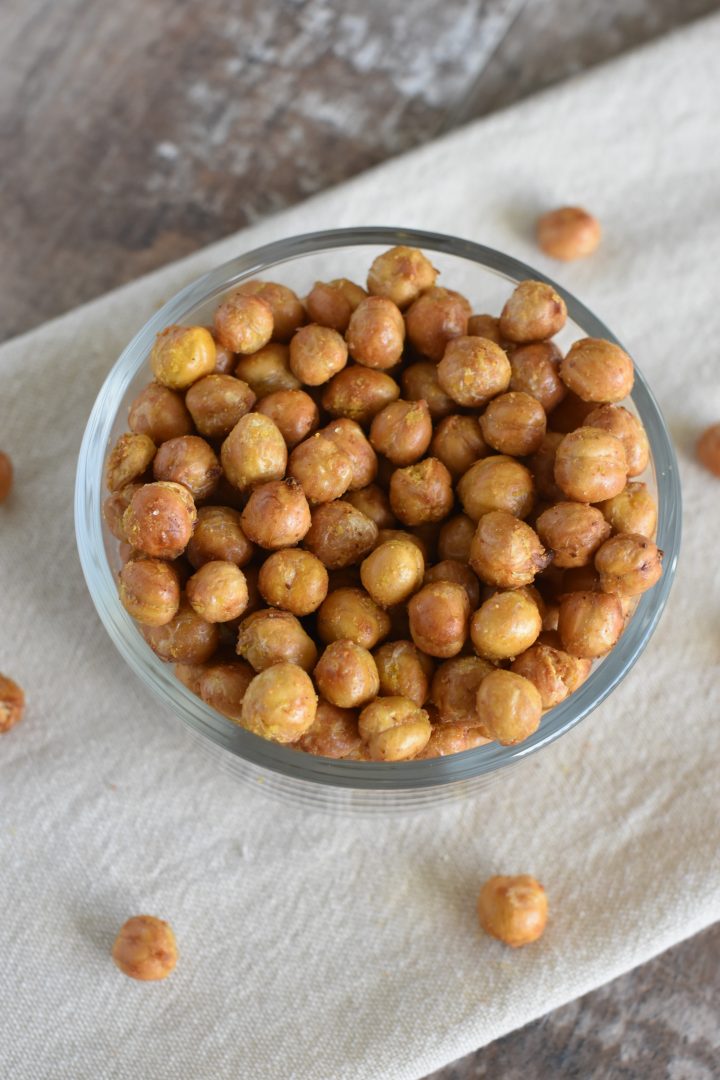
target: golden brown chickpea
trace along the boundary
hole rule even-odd
[[[164,979],[171,974],[176,965],[178,953],[173,931],[167,922],[150,915],[138,915],[127,920],[120,929],[112,949],[113,961],[123,974],[140,981],[156,981]]]
[[[563,499],[563,493],[556,483],[554,475],[555,461],[557,449],[564,437],[560,432],[547,431],[539,448],[528,460],[528,466],[532,475],[536,492],[544,499],[555,501]]]
[[[591,563],[596,551],[610,535],[610,526],[598,508],[576,502],[559,502],[543,512],[537,519],[535,528],[543,544],[553,552],[553,565],[562,568],[582,567]]]
[[[454,498],[451,475],[443,464],[435,458],[427,458],[409,467],[395,470],[391,477],[389,494],[391,508],[399,520],[405,525],[416,526],[426,523],[439,522],[448,516],[454,506]]]
[[[474,463],[461,478],[457,486],[457,493],[467,516],[476,522],[485,514],[495,510],[504,510],[521,519],[528,516],[534,505],[534,488],[532,475],[526,467],[511,457],[504,455],[492,455]]]
[[[393,302],[385,298],[371,296],[361,302],[351,316],[346,335],[346,339],[350,355],[358,363],[370,368],[384,370],[395,366],[401,358],[405,339],[405,326],[401,312]]]
[[[258,582],[261,594],[270,605],[288,611],[297,616],[304,616],[314,611],[321,605],[328,593],[328,572],[320,560],[309,552],[293,547],[276,552],[268,557],[260,569]]]
[[[180,603],[180,585],[177,572],[171,564],[159,559],[140,557],[130,558],[119,573],[119,598],[126,611],[141,624],[152,626],[159,626],[169,622],[177,613]]]
[[[476,722],[476,704],[477,692],[481,683],[496,667],[479,657],[466,656],[448,660],[438,667],[432,682],[430,697],[438,712],[438,718],[441,723],[461,723],[473,727]]]
[[[376,257],[371,266],[367,280],[367,288],[371,295],[386,297],[403,310],[418,298],[421,294],[434,285],[438,272],[421,250],[405,246],[396,246]]]
[[[336,443],[318,432],[294,448],[288,460],[288,474],[300,483],[309,502],[314,505],[333,501],[339,498],[348,490],[353,478],[353,461]]]
[[[657,524],[657,505],[644,483],[634,482],[628,484],[620,494],[598,504],[599,509],[615,532],[640,534],[649,538],[654,538]]]
[[[563,650],[546,644],[536,643],[515,658],[510,670],[532,682],[541,696],[543,710],[549,709],[562,702],[584,682],[591,670],[592,661],[572,656]]]
[[[25,696],[23,690],[14,680],[0,674],[0,734],[5,734],[18,723],[22,720],[25,709]]]
[[[471,544],[475,533],[476,523],[465,514],[460,514],[453,517],[443,524],[440,532],[438,546],[438,553],[441,559],[451,559],[464,562],[469,560]]]
[[[470,727],[463,723],[434,723],[429,741],[423,751],[415,756],[415,760],[421,760],[452,755],[484,745],[491,741],[483,736],[478,728]]]
[[[159,558],[173,559],[182,554],[191,536],[197,514],[192,496],[183,485],[165,482],[144,485],[134,492],[122,520],[122,526],[127,542],[144,554]]]
[[[540,723],[542,712],[542,699],[536,687],[527,679],[513,672],[497,668],[482,680],[476,696],[476,722],[486,737],[495,739],[503,746],[516,744],[523,741],[536,731]]]
[[[269,394],[281,390],[300,389],[301,383],[289,368],[289,350],[287,346],[279,343],[272,343],[252,354],[240,357],[235,370],[236,377],[246,382],[260,400]]]
[[[315,324],[310,324],[297,331],[290,342],[289,351],[290,370],[303,383],[310,386],[320,386],[347,365],[348,349],[344,338],[335,330]]]
[[[470,466],[488,453],[488,449],[483,438],[479,422],[476,416],[454,415],[446,416],[437,427],[430,446],[431,453],[444,464],[455,480],[467,472]]]
[[[457,655],[462,649],[467,639],[470,608],[466,590],[455,582],[440,581],[426,585],[411,598],[408,607],[411,637],[417,647],[429,655],[445,659]]]
[[[564,301],[551,285],[543,282],[526,280],[519,283],[503,308],[500,318],[500,332],[505,339],[518,344],[542,341],[553,336],[564,327],[567,317],[567,309]]]
[[[601,405],[591,411],[585,419],[584,425],[608,431],[621,441],[625,448],[627,463],[627,476],[632,477],[640,475],[648,467],[650,455],[649,443],[644,428],[638,419],[623,406],[613,405]]]
[[[330,380],[322,395],[322,406],[331,415],[337,417],[346,417],[364,425],[370,424],[372,420],[384,407],[399,398],[400,388],[393,378],[384,372],[356,365],[345,368]]]
[[[226,622],[237,618],[245,611],[248,601],[248,590],[244,574],[235,563],[219,561],[206,562],[187,582],[186,591],[187,598],[194,610],[207,621],[213,623]]]
[[[306,300],[307,311],[312,321],[320,325],[332,328],[342,334],[346,332],[353,312],[361,301],[367,297],[365,290],[347,279],[336,279],[329,282],[316,282]]]
[[[511,376],[510,361],[501,347],[490,340],[471,336],[461,336],[449,341],[437,369],[438,383],[452,400],[465,407],[479,408],[508,388]]]
[[[187,392],[185,402],[199,433],[208,438],[223,438],[227,436],[241,417],[251,410],[257,397],[247,383],[231,375],[214,373],[195,382]]]
[[[391,540],[376,547],[362,563],[360,569],[362,584],[374,601],[382,607],[390,607],[403,602],[421,586],[425,567],[423,555],[417,546],[409,540]]]
[[[237,353],[250,354],[255,353],[269,343],[273,335],[273,315],[269,304],[257,295],[246,295],[237,290],[223,300],[214,313],[214,325],[215,333],[220,344]]]
[[[104,520],[114,537],[124,543],[126,539],[123,524],[123,516],[133,496],[143,485],[136,483],[131,483],[108,495],[102,505],[102,515]]]
[[[461,585],[466,591],[471,610],[475,610],[478,606],[480,601],[480,585],[476,576],[466,562],[451,560],[444,560],[437,563],[426,571],[422,584],[427,584],[438,581],[451,581]]]
[[[239,627],[236,652],[251,664],[257,673],[281,662],[294,663],[305,671],[310,671],[317,660],[317,648],[297,618],[290,613],[272,608],[257,611],[243,619]]]
[[[490,402],[480,420],[482,434],[487,444],[501,453],[518,456],[526,456],[536,452],[541,446],[546,430],[547,419],[543,408],[537,399],[526,393],[513,391],[501,395]]]
[[[564,384],[584,402],[613,403],[621,401],[631,393],[634,381],[633,361],[620,346],[602,339],[585,338],[574,343],[560,365],[560,374]]]
[[[212,663],[202,668],[199,676],[197,693],[207,704],[235,723],[240,723],[242,714],[242,706],[245,694],[250,683],[255,676],[255,672],[250,665],[242,660]]]
[[[427,562],[429,557],[428,547],[424,538],[412,532],[396,529],[379,529],[376,543],[376,547],[391,540],[395,540],[408,541],[414,544],[422,554],[424,562]]]
[[[203,439],[197,436],[184,436],[166,441],[158,450],[153,461],[153,475],[155,480],[183,484],[196,500],[207,498],[215,491],[222,471],[217,457],[211,446]]]
[[[469,561],[472,568],[482,581],[497,588],[510,589],[531,584],[535,575],[547,566],[551,557],[544,549],[535,531],[524,522],[505,511],[491,511],[480,518],[472,541]]]
[[[213,372],[216,360],[216,348],[214,339],[210,332],[203,327],[169,326],[158,334],[150,356],[150,366],[157,382],[173,390],[185,390],[200,378]]]
[[[315,683],[321,695],[332,704],[345,708],[352,708],[366,704],[378,695],[379,679],[374,659],[368,650],[349,640],[338,640],[329,644],[321,656],[314,670]]]
[[[420,459],[426,451],[432,438],[432,421],[427,403],[423,400],[410,402],[398,400],[388,405],[373,419],[370,430],[370,441],[375,450],[384,455],[394,464],[400,466],[408,465]]]
[[[349,503],[368,517],[375,523],[378,529],[385,528],[392,528],[397,525],[397,521],[392,512],[387,494],[382,488],[375,484],[370,484],[366,488],[355,491],[349,491],[343,501]]]
[[[379,530],[370,517],[345,500],[338,500],[315,508],[311,512],[311,526],[304,539],[304,546],[310,551],[329,569],[340,569],[359,563],[374,548]]]
[[[142,635],[155,653],[166,662],[186,664],[203,664],[211,658],[219,646],[220,639],[217,625],[209,622],[197,614],[187,600],[182,600],[175,616],[168,622],[160,626],[140,626]]]
[[[311,527],[311,514],[307,499],[300,484],[291,477],[281,480],[274,480],[255,489],[241,515],[242,530],[251,541],[266,549],[273,550],[293,546],[305,537]]]
[[[455,402],[441,387],[438,380],[438,366],[430,361],[414,363],[406,369],[401,376],[404,398],[409,401],[418,401],[423,400],[427,403],[430,414],[433,421],[443,418],[454,412],[456,408]]]
[[[512,947],[520,947],[539,939],[546,928],[548,907],[545,889],[530,875],[498,876],[490,878],[484,885],[479,895],[477,908],[480,925],[487,934]]]
[[[428,698],[434,667],[432,659],[418,649],[409,640],[399,640],[385,643],[375,651],[374,656],[380,680],[380,694],[387,696],[399,696],[410,700],[419,706],[423,706]]]
[[[298,741],[296,745],[298,749],[314,755],[336,759],[342,759],[359,750],[362,745],[358,729],[358,716],[354,710],[343,709],[319,699],[314,723]]]
[[[478,655],[484,659],[497,661],[514,658],[534,644],[542,629],[542,619],[537,605],[525,589],[497,593],[484,602],[471,618],[470,633],[474,648]]]
[[[551,340],[518,346],[509,353],[509,359],[512,372],[509,387],[511,391],[524,392],[534,397],[539,401],[546,413],[557,407],[568,392],[559,375],[559,366],[562,356],[556,345]]]
[[[595,566],[599,574],[601,590],[622,597],[637,596],[653,587],[661,577],[663,552],[659,550],[652,540],[640,534],[619,533],[609,539],[600,547],[595,556]]]
[[[286,442],[288,448],[292,449],[319,427],[319,413],[317,405],[309,395],[301,390],[278,390],[267,395],[258,403],[256,411],[269,417],[277,426]]]
[[[588,256],[597,249],[601,238],[601,228],[597,219],[583,208],[572,206],[566,206],[547,212],[539,217],[537,224],[537,241],[540,248],[548,255],[559,260],[568,261]]]
[[[574,656],[589,659],[595,659],[608,653],[617,642],[623,630],[624,622],[622,607],[617,597],[606,593],[576,591],[567,594],[561,598],[558,621],[558,632],[564,650]]]
[[[187,557],[194,568],[198,569],[207,562],[220,560],[231,562],[243,568],[250,560],[255,550],[243,531],[239,512],[229,507],[221,506],[206,506],[198,509],[197,520],[192,537],[187,546]]]
[[[236,291],[236,295],[255,296],[264,301],[270,308],[273,320],[272,340],[277,342],[284,343],[288,342],[296,331],[306,321],[305,310],[297,295],[286,286],[277,283],[253,280],[241,284]],[[236,349],[239,352],[251,350]]]
[[[246,729],[264,738],[281,743],[293,743],[310,730],[316,718],[317,698],[312,682],[308,674],[294,663],[280,662],[260,672],[250,683],[245,693],[240,722]]]
[[[609,499],[620,493],[625,487],[627,471],[625,450],[621,441],[607,431],[590,427],[582,427],[565,436],[556,451],[554,473],[556,482],[565,495],[574,501],[594,503]]]
[[[280,431],[270,418],[258,413],[249,413],[241,418],[222,444],[220,458],[226,478],[240,491],[245,491],[273,480],[280,480],[284,475],[288,458],[286,444]]]
[[[714,424],[706,428],[697,441],[696,454],[699,461],[704,467],[716,476],[720,476],[720,424]]]
[[[383,697],[377,699],[363,709],[359,719],[359,732],[367,746],[371,760],[388,761],[410,760],[426,746],[432,731],[428,713],[409,699],[401,697]]]
[[[486,314],[479,314],[471,316],[468,322],[467,335],[475,337],[479,337],[487,339],[499,345],[503,345],[503,340],[500,333],[499,324],[499,318]]]
[[[349,458],[352,464],[352,477],[349,490],[353,491],[365,488],[375,479],[378,467],[377,457],[360,426],[354,421],[347,418],[339,418],[321,429],[320,435],[329,440]]]
[[[148,436],[140,434],[123,434],[117,441],[108,458],[106,466],[106,484],[109,491],[116,491],[134,481],[144,473],[155,457],[156,451],[155,445]]]
[[[462,295],[454,291],[434,286],[428,290],[413,303],[406,313],[405,320],[408,338],[416,350],[431,360],[438,362],[442,359],[447,344],[450,340],[466,335],[468,323],[471,313],[470,304]]]
[[[317,618],[317,634],[321,641],[327,644],[337,640],[349,640],[367,649],[371,649],[390,632],[390,618],[372,599],[362,588],[344,588],[336,590],[324,600],[318,611]]]
[[[169,439],[193,434],[193,420],[180,394],[154,381],[146,386],[133,401],[129,410],[128,426],[132,432],[148,436],[157,447]]]

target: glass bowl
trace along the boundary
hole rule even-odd
[[[629,406],[640,416],[648,435],[653,458],[646,480],[659,498],[658,544],[665,552],[663,575],[657,585],[644,595],[618,644],[571,697],[545,714],[538,730],[521,744],[507,748],[493,743],[444,758],[394,763],[354,762],[315,757],[263,740],[229,721],[187,690],[175,677],[171,668],[152,653],[118,599],[114,574],[119,568],[117,542],[102,521],[104,461],[111,445],[126,429],[128,405],[149,378],[148,357],[157,333],[170,323],[208,324],[220,296],[246,279],[261,277],[276,279],[304,295],[314,282],[343,276],[361,280],[375,255],[394,244],[408,244],[432,253],[443,282],[467,295],[476,311],[499,312],[513,285],[526,278],[549,281],[545,275],[500,252],[458,238],[416,230],[370,227],[319,232],[281,240],[237,257],[184,288],[152,316],[124,350],[107,377],[91,412],[80,450],[75,490],[75,518],[79,554],[89,591],[104,626],[126,662],[159,699],[227,769],[266,792],[300,804],[342,810],[415,809],[474,793],[509,767],[553,742],[585,718],[625,677],[646,646],[665,606],[675,573],[681,534],[681,494],[676,456],[658,405],[639,370]],[[569,322],[557,339],[562,347],[585,335],[618,341],[609,328],[562,287],[550,282],[566,300]]]

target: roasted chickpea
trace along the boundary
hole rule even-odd
[[[467,335],[471,336],[484,338],[494,342],[495,344],[502,345],[503,341],[500,331],[499,324],[499,318],[486,314],[478,314],[471,316],[468,322]]]
[[[303,383],[310,386],[320,386],[347,365],[348,348],[343,336],[333,329],[315,324],[310,324],[297,331],[290,342],[289,351],[289,360],[291,371]]]
[[[212,663],[201,669],[197,685],[197,693],[206,703],[236,724],[241,722],[243,700],[249,684],[255,676],[255,672],[250,665],[242,660]]]
[[[454,291],[433,286],[425,292],[411,305],[406,314],[405,319],[408,338],[417,351],[435,362],[439,362],[442,358],[449,341],[467,334],[467,327],[471,312],[470,304],[462,295]]]
[[[503,592],[499,592],[485,601],[472,617],[470,625],[470,634],[475,650],[480,657],[496,661],[514,658],[534,644],[542,629],[542,619],[538,606],[526,590],[519,589]]]
[[[267,395],[258,403],[256,411],[269,417],[277,426],[286,442],[288,448],[292,449],[314,431],[319,426],[319,413],[317,405],[309,395],[301,390],[278,390]]]
[[[253,678],[245,693],[240,722],[246,729],[264,738],[281,743],[295,742],[311,728],[316,718],[317,698],[310,676],[294,663],[280,662],[262,671]]]
[[[631,393],[634,381],[634,368],[632,360],[620,346],[602,339],[585,338],[574,343],[560,365],[560,374],[565,385],[585,402],[613,403],[621,401]]]
[[[497,740],[501,745],[514,745],[526,739],[538,729],[542,713],[542,700],[536,687],[527,679],[513,672],[498,668],[485,677],[480,684],[476,697],[476,722],[486,737]]]
[[[127,541],[123,525],[123,516],[133,496],[143,485],[137,483],[131,483],[113,492],[104,500],[102,508],[102,517],[115,538],[123,542]]]
[[[505,511],[492,511],[480,518],[471,546],[469,563],[483,582],[498,588],[511,589],[531,584],[535,575],[547,566],[551,557],[544,549],[535,531],[524,522]]]
[[[300,483],[309,502],[313,504],[330,502],[341,497],[348,490],[353,478],[353,463],[350,457],[334,442],[318,432],[294,448],[288,460],[288,474]]]
[[[316,507],[311,512],[311,525],[304,539],[304,546],[310,551],[329,569],[340,569],[359,563],[373,548],[377,539],[378,530],[371,518],[344,499]]]
[[[177,947],[173,931],[167,922],[150,915],[139,915],[128,919],[121,928],[113,945],[112,954],[113,961],[123,974],[140,981],[156,981],[164,979],[171,974],[177,963]]]
[[[550,341],[546,341],[517,346],[508,354],[511,368],[510,390],[529,394],[539,401],[546,413],[557,407],[568,392],[559,375],[559,366],[562,356],[556,345]]]
[[[371,484],[366,487],[357,491],[349,491],[343,501],[349,503],[368,517],[375,523],[378,529],[385,528],[392,528],[397,525],[397,521],[392,512],[387,494],[384,490],[375,484]]]
[[[412,532],[396,529],[379,529],[376,545],[376,547],[391,540],[395,540],[408,541],[414,544],[422,554],[424,562],[427,562],[429,558],[428,546],[424,538]]]
[[[496,669],[484,659],[469,656],[455,658],[445,662],[438,667],[432,682],[430,697],[438,712],[440,723],[460,723],[470,726],[476,724],[476,700],[479,687],[484,678]]]
[[[663,552],[659,550],[652,540],[640,534],[619,533],[604,542],[595,555],[595,566],[599,574],[601,590],[622,597],[637,596],[653,587],[661,577]]]
[[[244,612],[248,602],[248,590],[244,574],[235,563],[218,561],[206,562],[187,582],[186,591],[187,598],[195,611],[210,623],[226,622],[237,618]]]
[[[283,480],[274,480],[255,489],[241,515],[242,530],[251,541],[266,549],[275,550],[295,545],[305,537],[311,526],[310,508],[302,488],[297,481],[290,477]]]
[[[286,286],[277,283],[252,280],[242,284],[236,289],[236,294],[257,297],[262,300],[269,306],[273,320],[272,340],[277,342],[284,343],[288,342],[297,329],[306,321],[305,310],[297,295]],[[238,349],[236,351],[251,351]]]
[[[273,335],[273,315],[270,305],[263,299],[256,295],[248,295],[236,290],[223,300],[214,313],[214,330],[220,344],[237,353],[246,354],[255,353],[269,343]]]
[[[588,256],[597,249],[601,238],[601,228],[597,219],[583,208],[572,206],[566,206],[547,212],[539,217],[537,224],[537,241],[540,248],[547,254],[556,259],[567,261]]]
[[[525,518],[531,512],[534,502],[534,488],[532,475],[526,467],[511,457],[504,455],[492,455],[474,463],[461,478],[457,486],[457,493],[467,516],[476,522],[485,514],[495,510],[504,510],[519,518]]]
[[[654,538],[657,524],[657,505],[644,483],[630,483],[617,495],[598,504],[598,508],[615,532],[640,534],[649,538]]]
[[[480,601],[480,585],[476,576],[466,562],[453,560],[442,560],[427,570],[425,574],[423,584],[439,581],[451,581],[461,585],[466,591],[471,610],[476,610]]]
[[[575,591],[561,597],[558,620],[558,631],[564,650],[576,657],[594,659],[608,653],[617,642],[623,630],[624,622],[622,607],[618,598],[607,593]]]
[[[179,609],[170,621],[159,626],[140,626],[142,635],[155,653],[166,662],[186,664],[202,664],[208,661],[216,651],[220,643],[219,631],[217,625],[209,622],[196,613],[187,600],[182,600]]]
[[[197,514],[192,496],[184,485],[165,482],[144,485],[135,491],[122,519],[122,526],[127,542],[144,554],[159,558],[173,559],[182,554],[190,539]]]
[[[307,753],[335,759],[342,759],[359,750],[362,745],[358,729],[358,716],[354,710],[342,709],[325,701],[318,700],[315,722],[297,742],[297,748]]]
[[[403,602],[421,586],[425,567],[423,555],[417,546],[409,540],[391,540],[376,547],[362,563],[360,569],[362,584],[374,601],[382,607],[389,607]]]
[[[467,639],[470,608],[466,590],[455,582],[440,581],[426,585],[411,598],[408,607],[411,637],[418,648],[429,655],[441,658],[447,658],[457,655],[462,649]]]
[[[401,358],[405,339],[405,326],[401,312],[393,302],[383,297],[371,296],[361,302],[351,316],[346,335],[346,339],[350,355],[358,363],[373,369],[387,369],[395,366]]]
[[[326,644],[338,640],[349,640],[367,649],[371,649],[390,632],[390,618],[362,588],[342,588],[334,591],[322,602],[317,615],[317,635]]]
[[[400,466],[409,465],[422,457],[430,444],[432,436],[432,421],[427,403],[423,400],[411,402],[397,400],[388,405],[373,419],[370,430],[370,442],[376,451],[383,454],[394,464]]]
[[[543,408],[537,399],[526,393],[513,391],[501,395],[490,402],[480,420],[480,424],[483,436],[487,444],[501,453],[518,456],[526,456],[536,452],[541,446],[546,430],[547,419]]]
[[[177,613],[180,603],[180,585],[177,572],[171,564],[159,559],[140,557],[128,559],[120,572],[119,579],[119,598],[126,611],[141,624],[152,626],[159,626],[169,622]]]
[[[368,297],[364,289],[347,279],[336,279],[329,282],[316,282],[313,288],[306,299],[306,305],[309,316],[314,323],[331,328],[342,334],[346,332],[353,312],[361,301]]]
[[[388,696],[399,696],[410,700],[419,706],[423,706],[428,697],[434,668],[433,660],[406,639],[385,643],[375,651],[374,656],[380,680],[380,694]]]
[[[359,731],[368,748],[371,760],[390,761],[409,760],[424,749],[430,737],[431,727],[428,713],[410,700],[402,697],[385,697],[377,699],[362,710],[359,720]]]
[[[332,704],[345,708],[353,708],[365,704],[377,696],[379,688],[379,678],[374,659],[368,650],[349,640],[336,640],[328,645],[316,665],[314,672],[315,683],[321,695]]]
[[[173,670],[176,677],[188,690],[197,696],[200,696],[200,681],[206,669],[206,664],[175,664]]]
[[[590,427],[582,427],[565,436],[557,448],[554,469],[555,481],[566,496],[580,502],[596,503],[613,497],[623,490],[626,482],[627,464],[624,446],[621,441],[607,431]]]
[[[455,411],[457,405],[453,400],[441,387],[438,380],[438,366],[430,361],[414,363],[406,369],[401,376],[404,398],[409,401],[417,401],[424,400],[427,404],[432,419],[437,420],[447,416]]]
[[[206,328],[214,339],[216,347],[216,357],[214,371],[217,374],[232,374],[235,368],[238,359],[235,353],[231,350],[220,344],[215,336],[214,326],[206,326]]]
[[[553,336],[564,327],[567,317],[567,309],[564,301],[551,285],[543,282],[525,280],[518,284],[503,308],[500,318],[500,332],[506,340],[516,343],[525,343],[542,341]]]
[[[354,421],[347,418],[339,418],[321,429],[320,435],[329,440],[349,458],[352,464],[352,477],[349,490],[359,490],[367,487],[376,477],[378,466],[377,457],[360,426]]]
[[[392,475],[390,483],[390,505],[397,518],[406,525],[419,525],[429,522],[437,522],[447,517],[453,507],[454,499],[451,476],[445,466],[435,458],[427,458],[422,461],[403,469],[397,469]]]
[[[18,723],[22,720],[25,709],[25,696],[23,690],[14,680],[0,674],[0,734],[5,734]]]
[[[453,339],[448,342],[437,368],[437,375],[440,386],[452,400],[465,407],[480,408],[492,398],[506,390],[510,382],[511,368],[507,355],[500,346],[490,340],[479,337],[461,336]]]
[[[429,741],[423,751],[415,756],[415,760],[420,760],[446,756],[472,749],[491,742],[481,734],[478,728],[470,727],[463,723],[434,723]]]
[[[623,406],[613,405],[602,405],[592,410],[585,419],[584,425],[608,431],[621,441],[625,449],[627,464],[627,476],[632,477],[640,475],[648,467],[650,455],[649,443],[644,428],[638,419]]]
[[[563,650],[538,642],[516,657],[511,666],[513,672],[529,680],[537,689],[541,697],[543,710],[549,709],[562,702],[582,684],[590,673],[592,661],[572,656]]]
[[[214,373],[196,381],[186,394],[185,402],[199,433],[208,438],[223,438],[227,436],[241,417],[251,410],[257,397],[246,382],[227,374]]]
[[[537,519],[535,528],[543,544],[553,552],[553,565],[562,568],[580,567],[591,563],[596,551],[610,535],[610,526],[599,509],[578,502],[560,502],[545,510]]]
[[[523,946],[540,938],[546,928],[548,907],[545,889],[530,875],[498,876],[490,878],[481,889],[477,906],[479,922],[483,930],[491,936],[512,947]]]
[[[716,476],[720,476],[720,424],[715,424],[708,427],[699,438],[696,447],[697,458],[704,467]]]
[[[157,447],[168,439],[193,434],[193,420],[180,394],[154,381],[146,386],[133,401],[129,409],[128,425],[131,431],[137,434],[148,436]]]
[[[282,662],[295,664],[306,671],[310,671],[317,660],[317,648],[297,618],[289,612],[275,609],[262,609],[244,618],[239,627],[236,652],[251,664],[254,670],[258,672]]]
[[[216,346],[212,334],[203,327],[169,326],[158,334],[150,356],[150,366],[157,382],[173,390],[185,390],[200,378],[213,372],[216,360]]]
[[[484,457],[489,450],[483,438],[478,419],[475,416],[456,415],[446,416],[437,427],[430,446],[431,453],[444,464],[454,480],[463,475],[473,463]]]
[[[106,465],[106,484],[109,491],[116,491],[134,481],[144,473],[155,457],[156,451],[155,445],[148,436],[140,434],[124,434],[119,438],[109,456]]]
[[[195,569],[210,561],[229,561],[242,568],[251,560],[254,550],[253,546],[243,531],[240,513],[232,508],[223,506],[206,506],[198,509],[197,520],[192,537],[188,543],[186,553],[190,562]]]
[[[297,616],[304,616],[314,611],[321,605],[328,593],[328,573],[322,562],[309,552],[294,548],[288,548],[276,552],[267,558],[260,569],[259,578],[259,587],[263,597],[272,606],[288,611]]]
[[[270,418],[258,413],[248,413],[240,419],[222,444],[220,458],[226,478],[240,491],[245,491],[271,481],[281,479],[284,475],[288,458],[286,444],[280,431]]]
[[[537,451],[528,459],[528,466],[532,475],[536,491],[541,498],[554,501],[563,500],[563,493],[556,483],[554,474],[556,451],[565,436],[559,432],[547,431]]]
[[[215,491],[222,471],[217,457],[211,446],[203,439],[197,436],[183,436],[165,442],[158,450],[153,462],[153,475],[156,481],[166,481],[185,485],[195,500],[207,498]]]
[[[241,356],[235,369],[236,377],[246,382],[251,388],[259,400],[276,391],[299,389],[301,385],[300,380],[290,371],[289,358],[289,350],[287,346],[279,343],[268,344],[251,355]]]
[[[322,407],[334,417],[346,417],[364,425],[370,424],[372,420],[385,406],[398,399],[401,389],[392,377],[381,371],[356,365],[345,368],[330,380],[322,395]]]
[[[469,558],[471,545],[477,524],[465,514],[460,514],[451,518],[443,524],[440,532],[438,544],[438,553],[441,559],[452,559],[458,561],[467,562]]]
[[[434,284],[438,273],[429,260],[420,250],[405,246],[397,246],[376,257],[371,266],[367,280],[367,287],[370,294],[387,298],[403,310]]]

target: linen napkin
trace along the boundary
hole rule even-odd
[[[0,511],[0,668],[27,688],[27,719],[0,743],[0,1076],[16,1078],[192,1080],[413,1080],[631,968],[712,922],[720,913],[718,758],[720,749],[718,483],[691,458],[694,433],[720,416],[718,267],[720,263],[719,17],[713,17],[654,45],[446,137],[50,323],[0,349],[0,443],[16,460],[16,490]],[[504,248],[555,276],[605,319],[630,348],[658,395],[681,455],[686,517],[684,552],[669,607],[643,659],[609,700],[573,732],[472,800],[411,817],[390,813],[374,821],[338,818],[270,802],[216,768],[128,673],[95,616],[76,558],[72,518],[73,473],[83,426],[98,388],[122,347],[158,304],[198,274],[262,242],[315,228],[368,223],[429,227]],[[552,918],[542,941],[513,953],[478,932],[473,905],[481,882],[496,873],[533,872],[547,887]],[[115,970],[108,953],[120,923],[143,911],[171,921],[181,954],[176,972],[163,984],[135,984]],[[606,231],[601,249],[588,261],[558,268],[535,250],[528,228],[538,210],[578,201],[597,213]]]

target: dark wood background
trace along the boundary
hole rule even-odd
[[[500,107],[712,10],[718,0],[422,0],[133,0],[5,0],[0,7],[0,339],[28,330],[46,319],[462,123]],[[710,1080],[719,1073],[720,928],[715,928],[671,950],[647,965],[436,1073],[431,1080],[543,1080],[578,1077],[582,1080]]]

